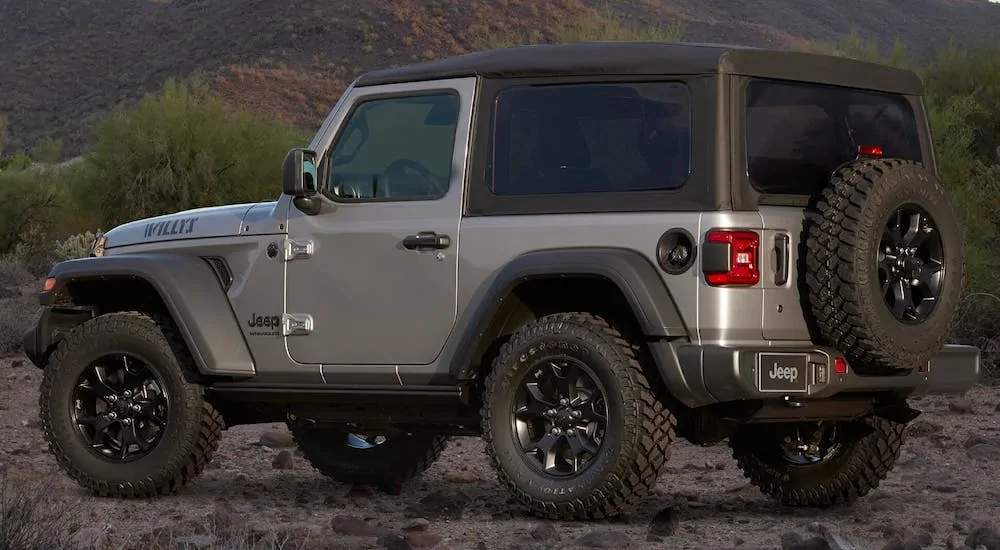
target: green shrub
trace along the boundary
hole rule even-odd
[[[62,155],[63,145],[61,140],[52,138],[47,138],[40,141],[33,151],[33,158],[38,162],[52,164],[57,163]]]
[[[9,156],[0,156],[0,171],[23,171],[33,164],[32,160],[25,152],[20,152]]]
[[[37,242],[37,236],[47,234],[52,230],[57,218],[60,192],[58,182],[45,171],[2,171],[0,175],[0,254],[12,253],[17,247],[45,245]]]
[[[127,221],[198,207],[273,199],[280,193],[282,160],[288,149],[309,139],[297,130],[283,123],[242,112],[232,113],[200,77],[185,81],[169,80],[156,95],[148,95],[135,106],[118,110],[97,125],[95,150],[85,160],[91,170],[89,176],[75,183],[79,206],[99,213],[102,226],[111,227]]]

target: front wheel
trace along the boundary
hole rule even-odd
[[[82,486],[99,495],[127,498],[145,497],[176,492],[202,471],[218,447],[223,427],[222,417],[204,398],[202,387],[185,380],[184,371],[195,368],[182,343],[169,330],[168,321],[159,323],[148,315],[136,312],[117,312],[99,316],[76,327],[59,344],[45,370],[40,390],[40,419],[50,448],[62,469]]]
[[[789,423],[743,426],[731,437],[729,444],[739,467],[750,481],[764,493],[785,505],[797,507],[825,507],[857,500],[876,488],[892,469],[899,456],[906,425],[875,417],[865,419],[852,422]]]
[[[501,482],[533,513],[555,519],[596,519],[616,516],[628,510],[651,490],[666,465],[677,420],[657,397],[633,346],[602,318],[586,313],[561,313],[543,317],[522,327],[502,348],[485,383],[482,427],[488,454]]]

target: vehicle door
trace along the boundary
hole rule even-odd
[[[324,200],[320,212],[312,216],[292,207],[287,221],[291,247],[300,253],[286,264],[286,312],[299,328],[285,339],[289,356],[297,362],[330,365],[427,365],[437,358],[455,324],[460,220],[475,78],[352,88],[342,107],[310,147],[317,153],[319,188]]]

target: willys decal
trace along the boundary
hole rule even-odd
[[[179,218],[179,219],[148,223],[145,228],[145,238],[173,235],[180,235],[192,233],[198,217]]]

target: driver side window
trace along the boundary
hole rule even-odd
[[[437,92],[432,94],[388,97],[363,101],[357,105],[347,119],[329,154],[326,190],[333,198],[356,201],[429,200],[442,198],[450,187],[455,137],[460,103],[458,94],[450,92]]]

